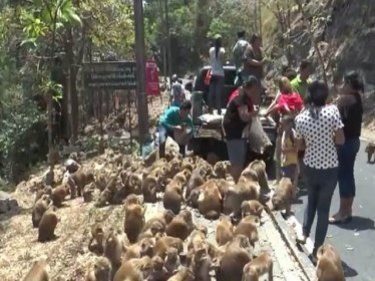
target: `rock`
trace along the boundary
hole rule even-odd
[[[14,199],[7,193],[0,191],[0,214],[4,214],[18,211],[19,207],[18,202]]]

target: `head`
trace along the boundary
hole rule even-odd
[[[313,69],[312,64],[310,61],[306,60],[302,60],[299,71],[300,73],[300,78],[303,80],[307,80],[312,73],[313,73]]]
[[[320,81],[314,81],[308,88],[308,94],[307,103],[313,106],[320,107],[325,105],[329,95],[329,91],[328,88],[324,82]]]
[[[180,115],[182,119],[186,119],[188,116],[191,110],[192,106],[191,102],[189,101],[185,101],[181,104],[180,109]]]
[[[342,89],[342,93],[345,94],[350,94],[363,93],[364,91],[364,83],[362,78],[358,72],[357,72],[351,71],[353,72],[348,72],[344,77],[344,84]]]
[[[177,82],[178,81],[178,77],[177,74],[173,74],[171,79],[173,83],[174,82]]]
[[[296,71],[292,68],[287,65],[283,65],[283,66],[281,70],[281,75],[287,77],[290,81],[294,79],[297,75]]]
[[[222,36],[220,34],[216,34],[214,37],[214,46],[220,48],[222,45]]]
[[[261,36],[257,34],[253,34],[250,41],[251,45],[256,48],[260,48],[262,45],[262,40]]]
[[[279,88],[280,92],[287,93],[291,93],[292,91],[292,86],[289,79],[286,77],[284,76],[280,78],[279,83]]]
[[[246,96],[250,98],[258,93],[260,89],[259,87],[259,83],[256,77],[252,76],[250,76],[245,82],[244,80],[243,87],[242,85],[243,90],[246,95]]]
[[[241,39],[245,37],[246,33],[244,30],[240,30],[242,31],[237,32],[237,35],[238,39]]]

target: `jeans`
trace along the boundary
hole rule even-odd
[[[339,164],[338,179],[340,195],[341,198],[351,198],[355,197],[356,191],[355,181],[354,176],[354,167],[356,156],[359,150],[360,146],[360,142],[359,138],[353,138],[351,139],[346,139],[346,140],[343,146],[339,148],[338,153]]]
[[[305,183],[307,187],[308,196],[308,200],[304,215],[303,230],[303,234],[308,237],[309,236],[316,212],[318,217],[317,222],[314,248],[316,249],[322,245],[323,245],[327,232],[329,219],[329,214],[332,196],[336,186],[338,177],[338,168],[322,169],[316,169],[304,166]]]
[[[221,109],[221,101],[223,93],[224,85],[224,77],[218,76],[212,76],[211,79],[210,83],[209,90],[208,104],[210,109],[216,108],[220,115]]]
[[[168,136],[174,139],[174,134],[172,130],[168,130],[168,129],[161,125],[158,128],[159,138],[158,143],[159,141],[159,156],[161,157],[165,157],[165,149],[166,141]],[[186,146],[184,145],[180,145],[179,143],[179,152],[184,156],[185,156]]]

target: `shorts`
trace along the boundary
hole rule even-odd
[[[292,164],[281,168],[282,177],[290,178],[292,181],[293,182],[295,177],[295,173],[297,168],[297,164]]]
[[[230,139],[232,140],[227,140],[227,148],[228,152],[229,160],[232,165],[241,166],[243,167],[245,164],[247,152],[247,140],[245,139]]]

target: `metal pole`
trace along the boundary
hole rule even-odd
[[[145,54],[144,31],[143,1],[139,0],[134,0],[134,7],[135,29],[135,48],[137,71],[137,95],[138,103],[137,101],[138,116],[139,136],[141,148],[145,142],[147,138],[149,133],[148,114],[148,109],[146,93],[145,88]]]

